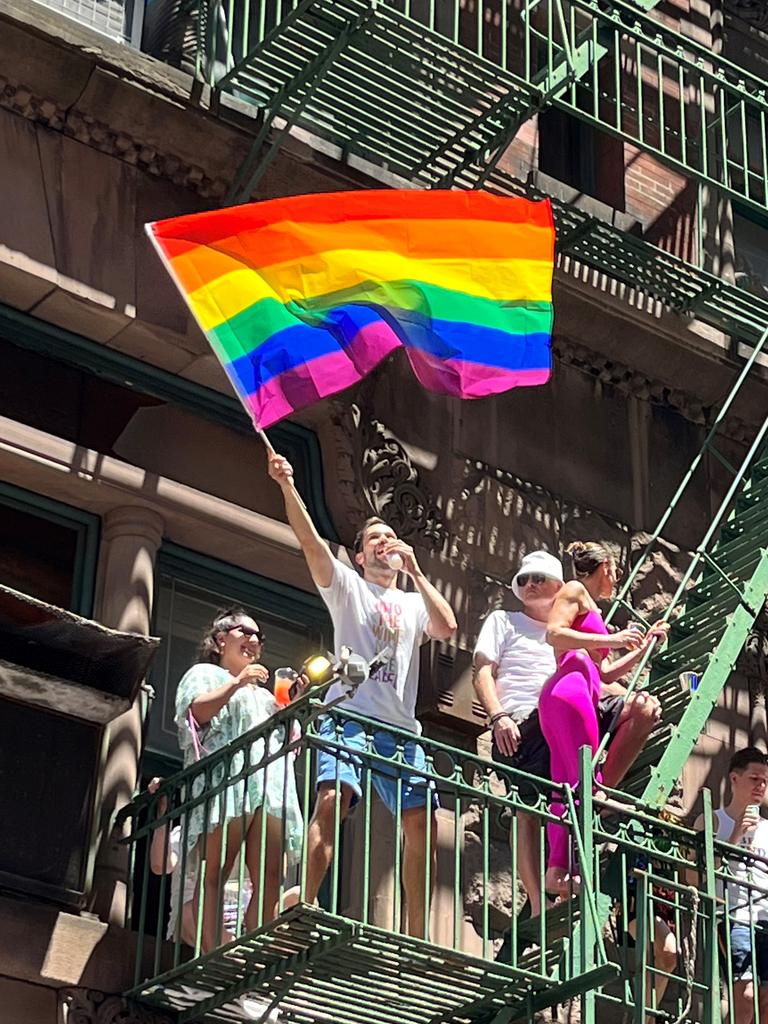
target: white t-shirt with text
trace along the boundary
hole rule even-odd
[[[361,684],[343,705],[358,713],[405,730],[420,733],[420,726],[415,717],[419,670],[419,648],[424,639],[429,619],[428,611],[421,595],[366,582],[358,573],[339,561],[334,559],[333,578],[328,588],[317,588],[330,613],[334,628],[334,645],[337,656],[343,644],[368,661],[389,644],[394,650],[393,657],[372,677]],[[344,688],[340,683],[330,687],[326,700],[330,701],[342,695]]]
[[[546,640],[547,624],[530,617],[523,612],[498,610],[491,613],[484,622],[477,639],[474,654],[483,656],[496,665],[496,689],[501,706],[517,723],[522,722],[538,705],[539,696],[544,684],[556,669],[554,650]]]

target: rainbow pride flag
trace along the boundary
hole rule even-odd
[[[548,381],[550,369],[554,232],[550,203],[498,197],[483,192],[386,190],[299,196],[179,217],[147,225],[148,232],[257,427],[264,428],[302,408],[358,382],[394,349],[404,347],[418,380],[429,390],[463,398],[477,398]]]

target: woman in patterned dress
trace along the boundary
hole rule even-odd
[[[293,771],[293,757],[289,754],[248,772],[245,779],[230,783],[220,792],[192,807],[184,825],[187,850],[204,857],[202,949],[207,952],[233,937],[222,929],[219,904],[222,879],[229,879],[241,846],[253,890],[244,918],[246,932],[273,918],[286,858],[296,860],[301,846],[303,826]],[[267,687],[269,672],[260,662],[265,636],[254,620],[240,607],[219,612],[203,636],[196,663],[181,678],[176,695],[176,719],[185,768],[206,754],[212,754],[265,723],[279,708]],[[244,765],[259,766],[267,752],[274,755],[284,743],[284,725],[267,734],[262,730],[258,738],[220,763],[208,778],[202,774],[195,779],[190,796],[194,798],[243,772]],[[194,908],[199,905],[200,877],[195,887]]]

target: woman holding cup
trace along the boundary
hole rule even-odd
[[[289,859],[298,857],[304,830],[293,773],[293,758],[282,756],[261,767],[257,767],[267,754],[276,754],[284,742],[282,726],[232,756],[231,760],[214,771],[208,785],[215,789],[226,776],[235,777],[247,766],[253,766],[244,779],[226,786],[221,792],[190,810],[185,826],[186,844],[189,851],[198,849],[204,861],[202,950],[208,952],[227,938],[222,936],[218,904],[221,878],[228,879],[241,848],[254,892],[245,913],[245,928],[249,931],[273,917],[284,868],[284,852]],[[265,637],[258,624],[240,607],[219,612],[204,633],[196,662],[180,680],[176,696],[176,718],[185,767],[225,746],[264,724],[279,707],[267,687],[270,674],[261,661]],[[201,773],[193,786],[193,797],[203,792],[205,780]],[[199,896],[199,878],[195,893],[195,907]]]
[[[637,663],[650,643],[666,638],[667,624],[654,625],[645,635],[634,624],[623,630],[610,634],[596,603],[612,596],[619,574],[612,554],[605,546],[591,542],[575,542],[566,549],[572,558],[576,579],[564,585],[557,595],[548,620],[547,640],[555,649],[557,671],[544,685],[539,700],[539,717],[542,731],[550,749],[552,781],[576,786],[579,778],[579,749],[587,744],[595,753],[600,741],[597,707],[602,685],[617,682]],[[551,824],[547,826],[549,856],[545,884],[546,892],[553,894],[566,894],[576,881],[569,876],[570,851],[568,833],[564,827]],[[555,800],[550,807],[553,814],[562,817],[565,807]],[[611,652],[625,649],[628,654],[611,661]],[[595,780],[600,783],[601,777],[598,771]]]

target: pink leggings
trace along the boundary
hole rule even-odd
[[[544,686],[539,699],[539,719],[542,731],[550,749],[552,781],[576,786],[579,778],[579,749],[586,744],[595,752],[600,742],[597,714],[597,707],[600,691],[601,679],[597,665],[584,651],[568,651],[560,659],[557,670]],[[569,832],[565,827],[552,824],[547,824],[547,835],[549,846],[548,867],[569,870]],[[564,806],[557,800],[553,800],[549,810],[560,818],[564,813]],[[601,781],[598,773],[596,780]]]

